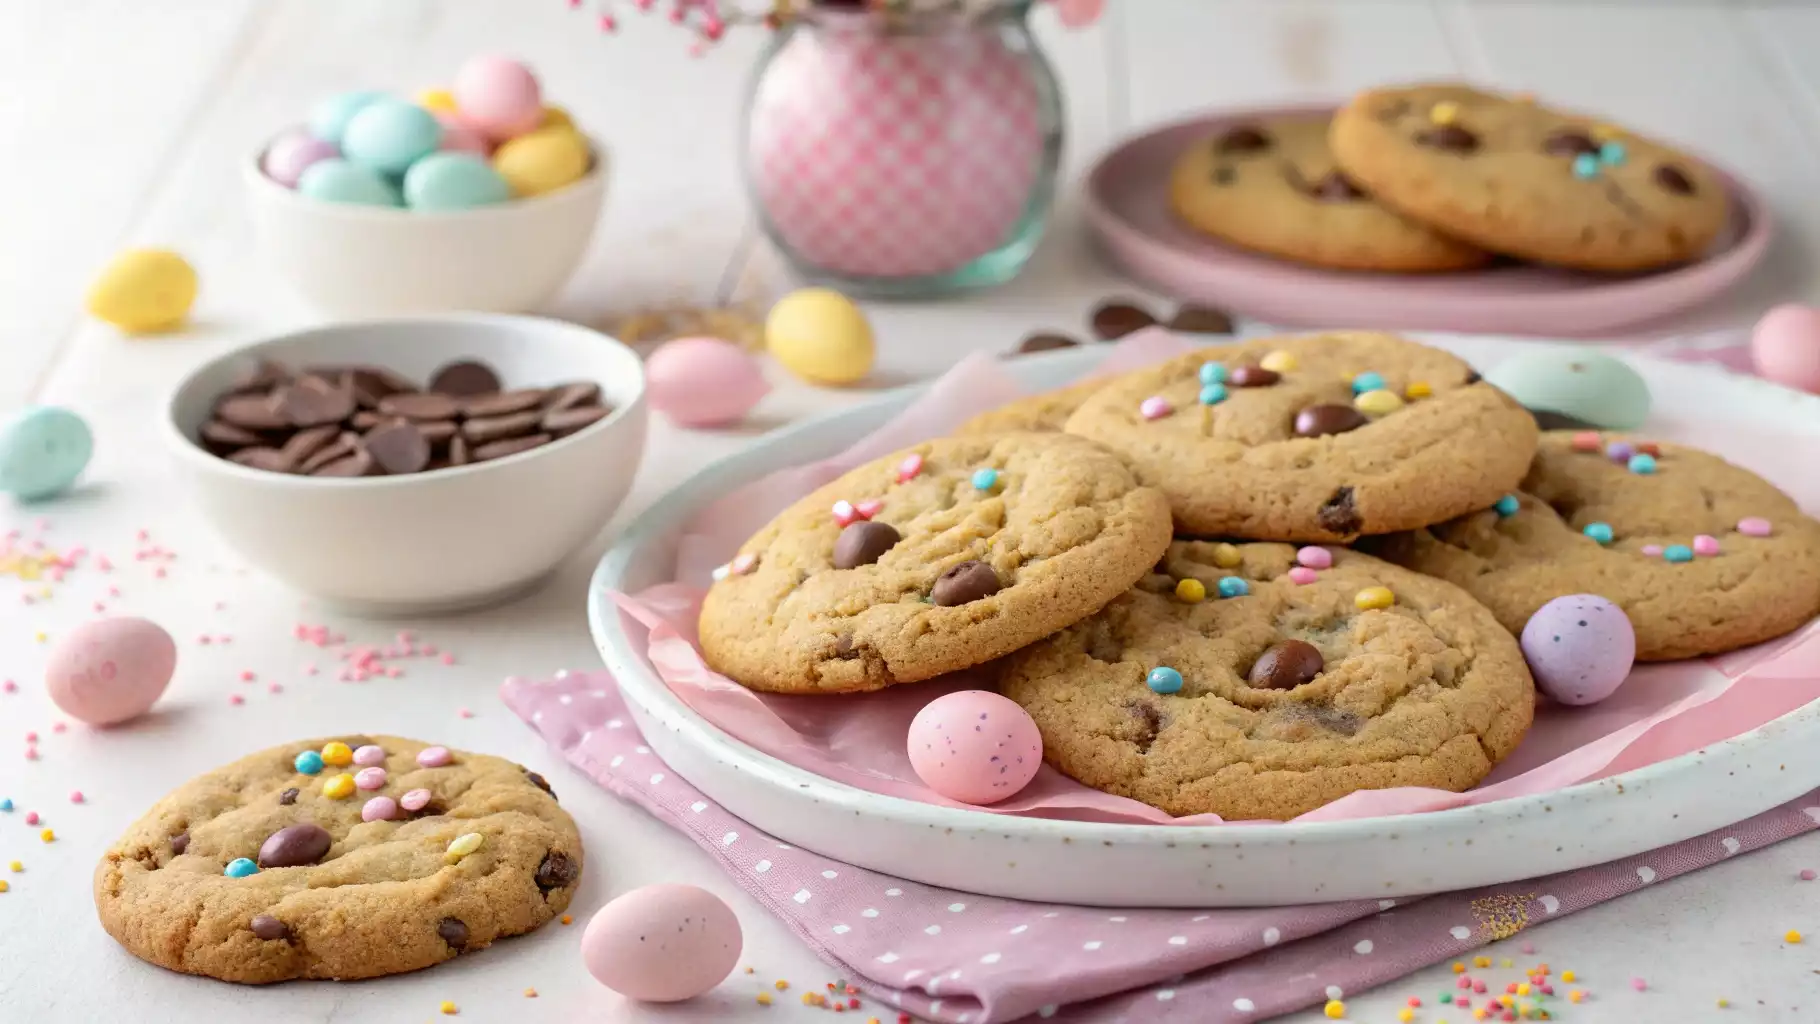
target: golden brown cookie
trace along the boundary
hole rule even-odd
[[[1376,202],[1338,169],[1327,143],[1329,118],[1324,116],[1278,118],[1229,128],[1214,138],[1196,143],[1179,158],[1170,177],[1170,204],[1176,215],[1194,229],[1235,245],[1303,263],[1346,270],[1420,272],[1465,269],[1484,265],[1491,257],[1481,249],[1445,236]]]
[[[582,870],[580,835],[542,777],[512,762],[389,736],[345,736],[291,743],[249,756],[186,782],[162,799],[105,852],[94,874],[94,896],[103,928],[134,955],[170,970],[241,983],[260,984],[301,978],[349,980],[415,971],[539,927],[567,908]],[[374,789],[351,785],[359,771]],[[369,745],[356,764],[346,756]]]
[[[1426,84],[1370,90],[1357,96],[1335,116],[1329,140],[1339,165],[1382,203],[1447,234],[1488,249],[1541,262],[1598,271],[1640,271],[1695,259],[1713,242],[1728,220],[1730,201],[1717,175],[1701,162],[1665,144],[1584,115],[1458,84]]]
[[[1531,723],[1535,690],[1517,643],[1487,610],[1458,588],[1351,551],[1258,543],[1176,542],[1156,572],[1097,615],[1016,654],[1006,664],[1000,688],[1030,712],[1042,732],[1045,760],[1088,786],[1141,801],[1176,815],[1213,813],[1230,820],[1289,819],[1358,790],[1418,785],[1462,792],[1478,782],[1517,745]]]
[[[1185,534],[1293,541],[1327,541],[1414,528],[1487,506],[1516,485],[1533,455],[1537,430],[1531,415],[1453,355],[1383,332],[1339,332],[1206,348],[1112,380],[1084,402],[1065,428],[1109,446],[1130,464],[1140,481],[1167,492],[1178,527]]]
[[[753,689],[795,693],[831,693],[874,690],[986,663],[1091,614],[1133,585],[1170,543],[1169,507],[1161,492],[1138,485],[1117,458],[1091,442],[1064,434],[1019,433],[933,440],[857,468],[792,505],[746,542],[708,593],[700,617],[700,641],[711,667]]]
[[[1514,633],[1545,603],[1570,594],[1597,594],[1622,607],[1634,627],[1639,661],[1671,660],[1726,651],[1786,634],[1820,614],[1820,526],[1770,483],[1711,454],[1673,444],[1644,442],[1621,434],[1545,432],[1532,467],[1513,500],[1422,530],[1374,540],[1372,549],[1390,560],[1460,585],[1484,603]]]
[[[954,433],[958,436],[1027,431],[1042,432],[1058,432],[1076,409],[1106,382],[1106,378],[1096,378],[1055,390],[1024,397],[998,408],[977,415],[960,425]]]

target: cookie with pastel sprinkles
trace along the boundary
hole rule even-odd
[[[1140,481],[1166,492],[1181,533],[1285,541],[1339,541],[1422,526],[1489,505],[1520,481],[1534,451],[1537,429],[1530,414],[1454,355],[1381,332],[1338,332],[1206,348],[1114,379],[1085,401],[1065,429],[1106,445],[1127,461]]]
[[[1061,433],[1015,433],[938,439],[860,466],[792,505],[745,543],[708,592],[699,619],[702,650],[712,668],[753,689],[791,693],[833,693],[875,690],[986,663],[1090,615],[1130,587],[1152,566],[1171,540],[1168,503],[1160,491],[1139,485],[1118,458],[1092,442]]]
[[[163,798],[106,850],[93,876],[94,898],[103,928],[134,955],[166,969],[240,983],[261,984],[302,978],[348,980],[402,973],[428,967],[539,927],[567,908],[581,874],[584,856],[578,831],[541,776],[509,761],[390,736],[347,736],[286,744],[254,754],[188,781]]]
[[[1598,594],[1622,608],[1635,630],[1638,660],[1661,661],[1718,653],[1787,634],[1820,613],[1820,524],[1801,513],[1794,501],[1757,475],[1701,450],[1614,434],[1556,431],[1545,433],[1522,489],[1487,508],[1429,528],[1375,540],[1371,550],[1412,569],[1457,583],[1487,605],[1510,630],[1519,633],[1532,614],[1551,599],[1573,594]]]
[[[1666,144],[1597,119],[1519,98],[1454,84],[1421,84],[1370,90],[1358,95],[1335,115],[1329,141],[1340,166],[1380,202],[1444,233],[1489,250],[1541,262],[1598,271],[1642,271],[1696,259],[1711,246],[1729,220],[1730,200],[1719,176],[1702,162]]]
[[[973,435],[1012,432],[1059,432],[1076,409],[1105,383],[1104,378],[1096,378],[1051,391],[1027,396],[972,417],[955,430],[955,435]]]
[[[1291,819],[1356,791],[1414,785],[1461,791],[1476,784],[1521,741],[1533,717],[1534,687],[1517,642],[1486,609],[1458,588],[1349,550],[1264,543],[1183,542],[1173,543],[1157,571],[1099,613],[1016,654],[1004,667],[1000,690],[1030,713],[1042,732],[1044,756],[1056,768],[1088,786],[1141,801],[1175,815],[1214,813],[1230,820]]]
[[[1346,270],[1421,272],[1454,270],[1483,266],[1491,257],[1483,250],[1441,234],[1378,203],[1337,167],[1327,143],[1328,117],[1281,117],[1228,128],[1216,136],[1198,141],[1177,159],[1170,181],[1170,206],[1178,218],[1201,233],[1249,249],[1306,264]]]

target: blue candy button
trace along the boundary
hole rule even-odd
[[[1147,684],[1152,691],[1161,694],[1172,694],[1180,691],[1183,686],[1183,678],[1178,670],[1168,667],[1159,667],[1148,672]]]
[[[92,433],[81,417],[68,410],[52,406],[37,406],[21,410],[0,429],[0,488],[25,501],[39,500],[57,495],[70,487],[89,463],[93,449]]]

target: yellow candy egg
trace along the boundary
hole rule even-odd
[[[1418,381],[1410,383],[1405,390],[1406,397],[1411,400],[1416,400],[1429,397],[1433,394],[1432,387],[1425,382]]]
[[[767,349],[788,371],[812,383],[838,385],[854,383],[867,375],[875,359],[875,345],[872,330],[862,310],[841,293],[825,288],[807,288],[786,295],[773,306],[764,324]]]
[[[1242,561],[1242,554],[1236,546],[1228,543],[1220,543],[1214,547],[1212,555],[1215,565],[1222,568],[1233,568],[1239,566]]]
[[[572,130],[576,128],[573,118],[563,107],[555,105],[545,105],[543,113],[543,120],[540,125],[540,129],[563,128]]]
[[[1382,416],[1395,411],[1403,406],[1403,400],[1393,391],[1378,389],[1360,394],[1354,401],[1354,405],[1359,411],[1371,416]]]
[[[352,750],[347,744],[339,741],[332,741],[324,745],[321,751],[321,756],[324,763],[333,766],[346,766],[352,763]]]
[[[338,774],[327,779],[322,786],[322,795],[330,799],[345,799],[354,793],[356,786],[353,776],[346,774]]]
[[[1260,360],[1259,365],[1264,369],[1279,373],[1285,373],[1295,370],[1298,365],[1296,358],[1293,353],[1285,350],[1277,350],[1267,354]]]
[[[476,851],[481,847],[484,837],[478,833],[466,833],[451,841],[446,849],[444,858],[446,863],[455,864],[466,856]]]
[[[1389,588],[1381,586],[1374,586],[1360,590],[1355,596],[1354,604],[1359,610],[1373,610],[1391,607],[1395,602],[1394,594]]]
[[[414,102],[425,109],[435,113],[455,114],[458,108],[451,90],[440,88],[420,90],[413,98]]]
[[[197,295],[198,277],[194,269],[178,253],[161,249],[134,249],[121,253],[105,268],[88,293],[86,307],[90,314],[132,335],[174,330],[184,322]]]
[[[1177,598],[1186,603],[1198,603],[1204,600],[1206,596],[1206,590],[1205,585],[1196,579],[1189,578],[1180,580],[1177,584],[1174,592]]]
[[[516,197],[528,197],[548,193],[570,185],[585,175],[591,159],[586,141],[572,129],[547,126],[509,140],[498,148],[493,157],[494,168],[506,179]]]

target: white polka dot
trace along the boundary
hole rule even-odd
[[[1185,936],[1172,936],[1167,940],[1169,945],[1179,946],[1183,946],[1187,944],[1187,940]]]
[[[834,934],[839,935],[847,934],[851,930],[849,926],[845,924],[839,924],[832,926],[831,930]]]
[[[655,773],[650,777],[649,781],[651,785],[656,785],[662,782],[665,777],[664,773]]]
[[[1338,985],[1330,985],[1325,988],[1325,993],[1328,999],[1333,1000],[1339,1000],[1344,998],[1344,992]]]
[[[1256,1008],[1252,1000],[1244,997],[1241,997],[1234,1000],[1233,1005],[1234,1009],[1244,1012],[1252,1011]]]
[[[940,925],[929,925],[924,930],[925,933],[932,936],[940,934],[942,930]]]
[[[754,871],[761,874],[769,871],[773,864],[767,859],[762,859],[754,865]]]
[[[1275,927],[1270,927],[1265,929],[1262,935],[1263,942],[1267,946],[1273,946],[1279,942],[1281,938],[1280,930]]]
[[[1129,919],[1124,916],[1114,916],[1108,918],[1108,922],[1119,923],[1123,923]]]
[[[966,903],[953,903],[947,906],[948,911],[952,913],[960,913],[966,909]]]
[[[1388,910],[1396,906],[1396,900],[1383,899],[1378,901],[1378,906],[1381,911]]]
[[[956,1019],[958,1024],[971,1024],[972,1016],[970,1013],[961,1013]]]
[[[929,1007],[929,1013],[932,1015],[938,1013],[943,1004],[942,1000],[937,999],[932,1001]]]
[[[985,964],[997,964],[1001,959],[1001,953],[994,952],[985,955],[980,958],[980,963]]]
[[[722,841],[724,846],[730,846],[738,840],[738,833],[730,831],[724,835]]]
[[[533,712],[532,718],[534,722],[541,722],[543,719],[543,714],[541,711]]]
[[[1721,841],[1721,845],[1725,850],[1727,856],[1735,855],[1740,851],[1741,847],[1739,840],[1734,837],[1726,836]]]
[[[616,768],[622,764],[624,760],[623,756],[617,755],[610,760],[609,765],[610,768]]]
[[[649,747],[641,745],[635,747],[635,752],[639,754],[648,754],[651,752]]]
[[[799,904],[806,904],[811,899],[812,895],[808,890],[804,889],[796,892],[793,896],[793,900]]]
[[[1102,948],[1102,942],[1098,940],[1093,940],[1085,943],[1082,948],[1086,951],[1096,951]]]
[[[921,969],[913,969],[906,972],[903,977],[904,982],[908,983],[926,972]]]
[[[1203,914],[1201,915],[1196,915],[1190,919],[1191,923],[1197,923],[1208,920],[1211,916]]]
[[[1016,926],[1010,930],[1010,934],[1016,935],[1017,934],[1021,934],[1028,930],[1029,925],[1021,925]]]
[[[623,721],[620,719],[614,719],[609,721],[606,725],[607,729],[618,729],[623,727]]]
[[[554,678],[558,680],[563,680],[568,678],[572,673],[566,669],[558,669],[554,674]]]
[[[1636,869],[1636,873],[1643,884],[1648,884],[1654,881],[1657,876],[1653,868],[1646,866],[1641,866]]]
[[[1355,953],[1361,955],[1369,955],[1375,947],[1370,939],[1360,941],[1353,946]]]
[[[1060,916],[1059,912],[1047,912],[1042,915],[1044,919],[1052,919]]]
[[[897,888],[890,888],[885,891],[885,895],[888,897],[897,897],[902,895],[902,890]]]
[[[607,696],[606,691],[602,690],[594,690],[590,691],[590,695],[597,698],[603,698]]]
[[[867,918],[875,918],[879,916],[879,911],[874,908],[866,908],[861,912],[861,916]]]
[[[1803,813],[1819,825],[1820,823],[1820,807],[1808,807],[1803,809]]]
[[[707,803],[702,801],[697,801],[691,804],[691,810],[695,813],[700,813],[708,807]]]
[[[896,962],[899,958],[897,954],[893,952],[887,952],[876,958],[877,962],[889,964]]]
[[[785,850],[790,850],[793,848],[786,844],[776,844],[778,849]]]
[[[962,972],[958,969],[957,969],[950,972],[947,976],[948,980],[956,980],[960,978]]]
[[[1163,989],[1156,992],[1155,997],[1158,1001],[1166,1002],[1172,1000],[1176,994],[1173,989]]]
[[[1038,1012],[1038,1016],[1045,1019],[1053,1017],[1058,1011],[1059,1007],[1055,1004],[1049,1004],[1039,1008]]]
[[[838,877],[837,871],[829,870],[824,870],[820,875],[825,879],[832,880]]]
[[[1457,925],[1450,928],[1450,934],[1454,939],[1462,941],[1468,940],[1471,936],[1472,932],[1470,928],[1462,925]]]
[[[565,693],[558,696],[559,703],[566,706],[573,704],[573,698],[571,694]]]
[[[1540,900],[1546,913],[1551,914],[1556,913],[1560,905],[1558,898],[1552,895],[1544,895]]]

